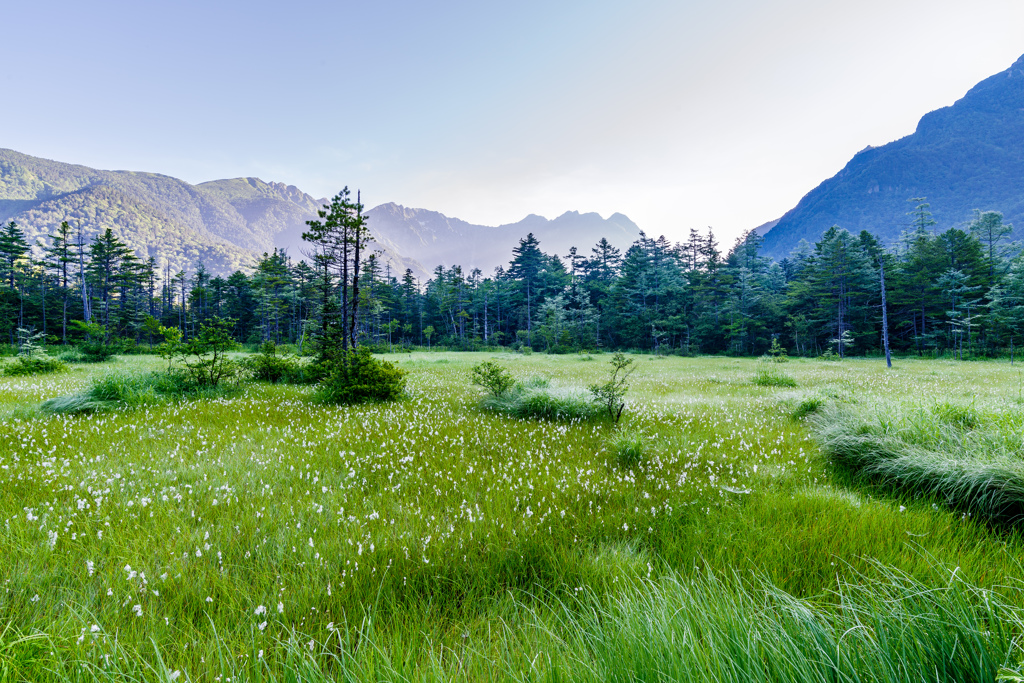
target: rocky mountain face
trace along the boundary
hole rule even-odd
[[[260,254],[280,247],[300,259],[305,248],[300,236],[320,206],[329,200],[312,197],[293,186],[251,178],[224,179],[193,185],[172,177],[150,173],[100,170],[33,157],[10,150],[0,149],[0,222],[15,220],[34,244],[63,220],[82,227],[87,239],[108,227],[143,258],[154,257],[159,265],[191,272],[200,261],[214,274],[225,274],[251,265]],[[533,231],[546,252],[563,255],[574,245],[585,255],[602,236],[624,250],[640,233],[636,225],[620,213],[603,220],[597,213],[568,212],[551,221],[534,214],[516,223],[493,227],[474,225],[430,210],[406,208],[389,202],[366,212],[375,250],[395,273],[409,268],[424,281],[435,265],[462,265],[467,272],[476,266],[489,275],[497,265],[507,264],[520,238]]]
[[[867,229],[887,243],[894,242],[909,225],[915,198],[926,196],[938,230],[964,225],[971,220],[974,209],[1002,211],[1006,222],[1016,224],[1015,238],[1024,235],[1024,56],[1008,69],[981,82],[953,105],[925,114],[914,133],[890,144],[863,149],[837,174],[811,191],[764,235],[764,253],[777,259],[787,256],[803,238],[813,243],[833,224],[855,233]]]

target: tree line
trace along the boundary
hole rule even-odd
[[[0,333],[14,343],[17,328],[42,331],[51,344],[73,344],[88,330],[102,329],[105,343],[127,346],[152,344],[153,321],[179,329],[186,340],[211,319],[228,320],[235,341],[253,344],[271,341],[304,347],[332,334],[343,349],[362,344],[379,351],[418,346],[470,349],[499,346],[557,352],[599,349],[632,349],[665,353],[761,355],[775,343],[797,356],[881,354],[884,312],[892,351],[919,355],[992,356],[1010,352],[1024,330],[1024,263],[999,212],[977,212],[969,225],[936,232],[926,201],[919,198],[907,229],[895,244],[883,245],[867,230],[855,235],[835,225],[814,244],[803,241],[790,256],[777,262],[759,254],[762,238],[751,231],[723,251],[711,231],[692,230],[682,243],[641,235],[624,253],[602,238],[589,251],[573,248],[566,255],[547,254],[533,234],[523,237],[506,264],[489,273],[439,265],[424,283],[409,270],[397,272],[374,251],[359,199],[353,203],[346,187],[309,225],[304,259],[276,250],[258,257],[249,272],[237,271],[227,277],[210,274],[200,262],[192,273],[173,272],[135,254],[108,229],[87,239],[82,226],[62,223],[33,250],[14,221],[0,229]]]

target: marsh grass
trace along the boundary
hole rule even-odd
[[[752,380],[752,383],[759,386],[774,387],[796,387],[797,383],[795,379],[786,373],[775,358],[763,358],[758,360],[755,374]]]
[[[238,390],[236,386],[225,383],[219,387],[200,386],[191,381],[189,377],[179,372],[154,372],[146,373],[112,372],[103,375],[93,381],[89,387],[79,393],[52,398],[42,403],[39,408],[43,413],[56,414],[79,414],[100,412],[121,409],[132,409],[190,398],[215,398],[229,395]]]
[[[250,383],[231,395],[142,404],[131,410],[40,416],[22,412],[49,398],[87,389],[105,373],[101,366],[82,366],[58,375],[0,379],[0,550],[6,558],[0,584],[0,661],[12,662],[22,680],[166,680],[179,670],[179,680],[588,680],[636,675],[634,680],[665,680],[658,657],[670,663],[688,655],[669,650],[685,631],[656,610],[659,601],[680,608],[694,581],[715,579],[725,587],[705,590],[693,605],[713,604],[711,624],[733,623],[759,635],[769,655],[795,641],[793,671],[811,671],[820,653],[859,634],[835,641],[833,629],[849,625],[836,587],[889,581],[885,571],[900,571],[944,601],[952,566],[965,585],[995,590],[1006,605],[1024,606],[1013,582],[1019,580],[1024,546],[1016,533],[999,531],[922,498],[899,507],[830,466],[810,439],[809,424],[792,420],[782,395],[749,384],[756,363],[743,359],[673,358],[637,365],[627,423],[650,439],[641,466],[621,469],[606,449],[615,429],[608,420],[517,420],[473,408],[478,392],[465,382],[471,367],[494,355],[430,353],[400,357],[409,374],[408,401],[339,407],[314,404],[311,387]],[[1004,366],[901,361],[897,369],[851,359],[838,366],[793,358],[785,367],[808,393],[857,397],[856,410],[884,397],[941,393],[952,403],[975,404],[980,425],[967,431],[925,409],[950,438],[992,440],[1017,428],[1012,416],[996,410],[1012,373]],[[548,386],[585,386],[607,375],[602,363],[576,363],[569,357],[511,356],[516,376],[549,376]],[[811,611],[807,631],[825,634],[818,652],[804,636],[775,637],[781,604]],[[117,371],[140,375],[164,366],[159,359],[141,356],[110,361]],[[632,639],[615,602],[629,600],[640,637]],[[853,665],[836,680],[877,680],[879,675]],[[963,637],[964,657],[1000,642]],[[726,666],[695,639],[696,657]],[[794,601],[765,601],[769,585]],[[720,680],[736,680],[744,673],[722,668]],[[623,649],[614,662],[603,655],[617,642]],[[725,647],[726,637],[715,634],[708,647]],[[664,640],[645,637],[660,627]]]
[[[521,419],[534,419],[558,421],[587,420],[601,419],[603,413],[602,409],[592,401],[589,395],[578,389],[550,387],[550,380],[542,378],[532,378],[508,389],[499,395],[491,394],[481,398],[480,407],[487,411]]]
[[[926,407],[916,407],[884,401],[857,406],[830,405],[812,419],[816,437],[822,448],[837,464],[849,469],[855,476],[890,487],[903,494],[927,496],[961,512],[1002,524],[1013,525],[1024,520],[1024,431],[1024,419],[1016,409],[993,408],[983,412],[973,405],[955,404],[945,401]]]
[[[643,461],[645,456],[645,436],[636,429],[621,428],[616,430],[608,442],[608,448],[618,466],[625,469],[633,469]]]

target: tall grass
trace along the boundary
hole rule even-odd
[[[1024,521],[1024,475],[1022,419],[1017,410],[995,409],[984,415],[974,406],[956,406],[945,402],[926,408],[888,402],[873,402],[862,405],[828,405],[811,418],[817,441],[834,462],[847,468],[857,476],[884,484],[904,493],[934,497],[954,509],[1004,524],[1014,524]]]
[[[217,397],[231,392],[227,385],[215,388],[197,386],[182,373],[174,372],[154,372],[143,374],[127,372],[113,372],[101,376],[93,381],[89,387],[79,393],[52,398],[41,404],[40,409],[46,414],[73,414],[101,412],[123,408],[137,408],[147,405],[154,405],[187,397]]]
[[[265,644],[255,637],[240,651],[215,637],[215,655],[204,669],[211,680],[290,681],[562,681],[629,683],[644,681],[835,683],[881,683],[915,681],[983,682],[1021,674],[1024,613],[996,591],[981,589],[951,571],[939,587],[924,584],[891,568],[877,566],[877,576],[846,582],[816,600],[798,599],[762,576],[744,580],[733,574],[700,573],[688,578],[673,572],[658,579],[626,579],[618,591],[603,596],[587,590],[566,598],[540,598],[522,594],[507,603],[503,615],[489,628],[447,639],[426,623],[415,621],[399,633],[380,628],[373,604],[359,618],[340,622],[323,640],[313,640],[296,628]],[[88,632],[78,647],[81,659],[52,660],[49,641],[41,635],[9,637],[6,650],[0,648],[0,670],[19,664],[37,680],[192,680],[191,671],[173,670],[156,642],[148,653],[124,649],[109,634]]]
[[[562,652],[559,680],[588,681],[785,681],[789,682],[992,681],[1003,666],[1019,661],[1021,653],[1017,640],[1024,631],[1024,615],[995,593],[972,586],[953,573],[944,587],[935,589],[898,572],[880,566],[878,578],[842,583],[823,603],[797,599],[762,578],[748,583],[707,573],[688,579],[672,576],[651,584],[638,586],[595,606],[580,604],[565,609],[563,631],[568,634]]]
[[[485,410],[522,419],[540,419],[557,421],[586,420],[599,418],[602,414],[601,407],[595,404],[589,396],[578,390],[552,388],[547,380],[536,378],[515,386],[498,396],[488,395],[481,399],[480,406]]]

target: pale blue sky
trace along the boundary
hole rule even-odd
[[[690,227],[713,226],[724,241],[781,214],[862,148],[910,134],[923,113],[953,102],[976,82],[1007,67],[1024,52],[1024,3],[1020,0],[827,2],[807,0],[688,2],[175,2],[0,2],[3,66],[0,73],[0,148],[102,168],[155,171],[193,181],[250,175],[295,185],[317,197],[346,186],[361,188],[368,205],[393,201],[487,224],[513,222],[532,212],[552,217],[568,210],[626,213],[649,233],[681,238]]]

